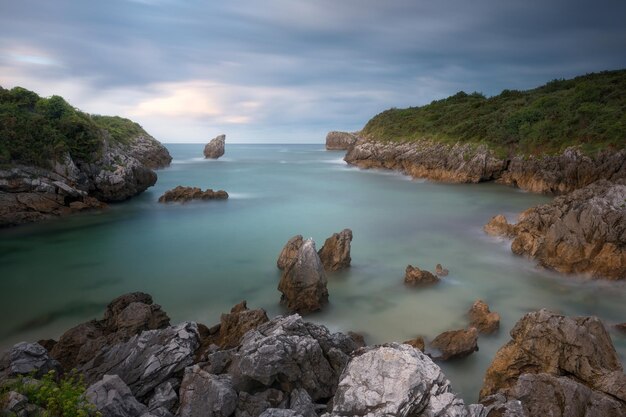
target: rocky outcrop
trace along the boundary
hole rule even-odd
[[[500,214],[491,218],[487,224],[482,229],[489,235],[498,237],[511,237],[515,234],[513,225],[509,224],[505,216]]]
[[[277,260],[277,267],[282,270],[286,269],[294,263],[297,258],[298,252],[304,241],[303,236],[301,235],[297,235],[291,238],[290,238],[281,251]]]
[[[231,308],[230,313],[221,315],[220,324],[216,327],[214,331],[209,331],[208,337],[203,338],[202,345],[205,350],[212,345],[225,349],[233,348],[239,345],[243,337],[248,331],[256,328],[262,324],[270,321],[264,309],[249,309],[245,300]]]
[[[222,134],[211,140],[205,147],[203,152],[206,159],[217,159],[223,155],[225,151],[225,143],[226,135]]]
[[[358,138],[356,134],[345,132],[336,131],[332,131],[327,134],[326,139],[326,150],[346,150],[353,146],[357,142]]]
[[[439,282],[439,278],[435,275],[430,272],[411,265],[407,265],[405,272],[405,276],[404,280],[405,284],[412,286],[417,286],[430,285],[435,284]]]
[[[478,335],[478,330],[472,327],[468,329],[455,330],[442,333],[432,340],[430,346],[438,350],[439,354],[433,355],[434,359],[446,361],[453,359],[459,359],[468,356],[474,352],[479,350],[477,343]]]
[[[179,417],[229,417],[236,409],[238,400],[238,396],[235,390],[230,376],[226,375],[214,375],[204,371],[200,367],[196,365],[185,370],[180,391],[180,402]]]
[[[425,351],[425,341],[423,337],[422,336],[418,336],[414,338],[403,342],[403,344],[406,344],[411,346],[423,352]]]
[[[277,289],[282,293],[281,301],[290,311],[304,314],[320,310],[328,301],[327,279],[324,268],[316,251],[315,244],[312,239],[307,239],[302,244],[298,250],[295,261],[291,262],[289,266],[284,269]]]
[[[142,164],[151,169],[157,169],[167,167],[171,164],[172,158],[168,151],[161,143],[151,136],[146,134],[141,134],[135,138],[129,143],[128,153]]]
[[[498,351],[486,373],[480,395],[482,399],[498,393],[503,393],[510,397],[515,397],[517,390],[528,391],[524,388],[516,387],[523,375],[533,375],[546,374],[558,379],[543,379],[545,384],[560,386],[568,392],[572,389],[565,386],[570,381],[582,384],[594,391],[618,399],[623,405],[626,401],[626,377],[609,336],[600,320],[594,317],[568,317],[552,313],[546,310],[526,314],[511,331],[511,340]],[[563,377],[569,381],[559,381]]]
[[[514,253],[536,259],[540,265],[566,273],[584,273],[596,278],[621,279],[626,278],[626,180],[622,179],[615,182],[601,180],[567,195],[558,197],[550,203],[531,208],[522,213],[515,225],[508,224],[502,215],[492,219],[485,228],[488,232],[514,238],[510,247]]]
[[[86,397],[88,401],[96,407],[103,417],[138,417],[143,415],[148,411],[147,407],[139,402],[133,395],[131,391],[121,378],[116,375],[104,375],[101,380],[95,383],[88,388],[86,392]]]
[[[495,332],[499,329],[500,319],[500,315],[495,312],[491,312],[488,305],[483,300],[477,300],[472,305],[468,313],[470,321],[470,326],[475,327],[480,333],[490,334]]]
[[[205,200],[220,199],[218,200],[228,199],[229,196],[227,192],[222,190],[215,191],[211,189],[204,190],[203,192],[201,188],[195,187],[190,187],[178,186],[173,189],[166,191],[158,200],[160,203],[177,202],[185,203],[194,200]]]
[[[368,140],[357,142],[347,153],[344,159],[347,163],[363,168],[380,168],[396,170],[416,178],[426,178],[434,180],[455,183],[474,183],[498,179],[507,166],[507,161],[499,158],[484,145],[458,144],[451,145],[427,140],[405,143],[385,142]]]
[[[24,375],[33,375],[38,377],[42,376],[50,371],[54,371],[58,372],[61,368],[59,363],[48,355],[47,350],[37,343],[30,343],[22,342],[13,346],[9,351],[4,353],[0,358],[0,380],[13,376]]]
[[[345,229],[338,233],[334,233],[331,237],[327,238],[323,246],[318,252],[318,254],[325,270],[330,272],[335,271],[349,267],[351,262],[350,252],[352,239],[353,235],[351,229]]]

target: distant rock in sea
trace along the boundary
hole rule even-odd
[[[217,159],[222,156],[225,152],[225,143],[226,135],[222,134],[211,140],[208,144],[206,144],[203,152],[206,159]]]
[[[437,276],[426,270],[423,270],[416,266],[408,265],[405,271],[405,276],[404,280],[405,284],[412,286],[418,286],[436,284],[441,280]]]
[[[219,200],[228,199],[229,196],[227,192],[222,190],[215,191],[211,189],[203,190],[197,187],[190,187],[178,186],[173,189],[166,191],[158,200],[160,203],[177,202],[185,203],[194,200],[208,200],[217,199]]]

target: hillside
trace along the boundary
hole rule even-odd
[[[481,94],[460,92],[443,100],[434,101],[428,105],[403,109],[392,108],[377,115],[368,122],[360,134],[366,138],[386,141],[401,142],[430,139],[447,143],[475,143],[485,144],[502,155],[522,154],[527,155],[556,154],[573,145],[579,145],[584,153],[592,153],[600,149],[620,149],[626,147],[626,69],[590,74],[567,80],[554,80],[540,87],[528,91],[505,90],[499,95],[488,98]]]

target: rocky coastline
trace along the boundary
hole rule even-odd
[[[109,304],[102,319],[83,323],[64,333],[59,339],[17,344],[0,357],[0,412],[9,415],[27,416],[40,414],[46,406],[32,393],[45,384],[39,380],[51,370],[57,378],[75,369],[84,378],[86,389],[82,401],[88,404],[103,417],[196,416],[287,416],[318,417],[361,416],[474,417],[595,416],[618,417],[626,414],[626,377],[604,325],[595,317],[569,317],[542,310],[525,314],[511,332],[511,340],[499,350],[486,373],[479,403],[467,404],[452,391],[451,384],[437,364],[429,356],[410,344],[394,343],[366,347],[350,334],[331,333],[326,327],[304,321],[298,314],[268,318],[263,309],[250,310],[244,301],[237,305],[215,325],[210,327],[192,321],[171,326],[168,316],[146,293],[130,293],[117,298]],[[465,331],[475,345],[476,327]],[[30,391],[24,392],[25,380]]]

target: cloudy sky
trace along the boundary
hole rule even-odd
[[[6,88],[21,85],[45,96],[60,94],[78,108],[91,113],[124,115],[140,123],[161,142],[204,142],[222,132],[230,142],[322,142],[328,130],[359,130],[371,116],[387,108],[425,104],[461,90],[496,94],[505,88],[528,89],[555,78],[565,78],[589,72],[626,67],[626,1],[622,0],[290,0],[105,0],[0,0],[0,85]]]

